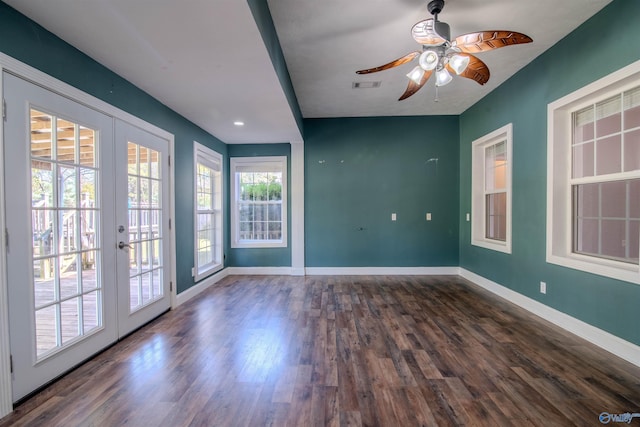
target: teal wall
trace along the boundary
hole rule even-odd
[[[470,245],[470,223],[460,218],[460,265],[464,268],[636,344],[640,344],[640,286],[545,263],[546,249],[546,182],[547,104],[639,59],[640,55],[640,1],[614,0],[611,4],[460,116],[460,208],[462,213],[470,212],[471,198],[471,145],[472,141],[508,123],[513,123],[513,240],[511,256]],[[547,282],[547,295],[539,294],[539,281]]]
[[[228,145],[228,152],[229,158],[236,157],[279,156],[287,156],[287,217],[287,247],[277,248],[230,248],[230,233],[227,233],[226,266],[233,267],[291,267],[291,261],[291,145],[288,143],[281,144],[237,144]],[[231,231],[231,215],[229,214],[226,219],[226,229]],[[230,182],[228,182],[226,194],[230,194]],[[226,170],[230,171],[229,163],[227,160]]]
[[[425,117],[389,117],[322,119],[305,119],[305,263],[307,267],[347,267],[370,266],[395,267],[422,266],[458,266],[458,260],[458,132],[459,125],[457,116],[429,116]],[[424,215],[428,212],[432,212],[432,221],[427,222]],[[397,221],[391,222],[391,213],[397,213]]]
[[[194,264],[193,217],[193,143],[194,139],[226,156],[228,146],[173,111],[139,89],[5,4],[0,1],[0,51],[127,112],[159,127],[175,135],[175,201],[176,211],[174,221],[177,239],[176,245],[177,263],[177,291],[181,292],[194,285],[191,270]]]

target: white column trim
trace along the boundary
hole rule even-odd
[[[6,228],[5,209],[5,180],[0,181],[0,419],[12,411],[12,384],[10,368],[9,319],[7,270],[6,259],[6,236],[5,232]],[[4,176],[4,120],[0,118],[0,138],[2,142],[0,146],[0,176]],[[3,66],[2,58],[0,58],[0,101],[3,101]]]
[[[303,141],[293,141],[291,144],[291,240],[291,274],[300,276],[305,275],[305,257],[304,228],[304,145]]]

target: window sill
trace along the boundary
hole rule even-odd
[[[240,249],[241,248],[280,248],[287,247],[287,242],[281,241],[261,241],[255,240],[257,241],[246,241],[232,242],[231,248],[236,248]]]
[[[504,253],[511,254],[511,247],[510,243],[491,240],[483,240],[473,239],[471,243],[472,245]]]
[[[196,272],[194,279],[195,282],[198,282],[210,276],[219,271],[223,269],[223,264],[213,264],[200,269]]]
[[[547,256],[546,262],[585,272],[636,284],[640,284],[640,270],[639,266],[626,263],[575,254],[569,254],[564,256],[551,254]]]

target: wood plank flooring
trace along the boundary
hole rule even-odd
[[[194,299],[171,311],[55,382],[15,409],[14,413],[0,421],[0,426],[16,425],[41,426],[351,426],[598,426],[600,413],[640,413],[640,369],[454,276],[348,276],[334,277],[230,276]]]

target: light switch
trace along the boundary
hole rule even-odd
[[[397,218],[396,213],[392,213],[391,215],[391,219],[392,221],[396,221]]]
[[[427,221],[431,221],[432,217],[431,218],[431,213],[426,213],[426,219]]]

